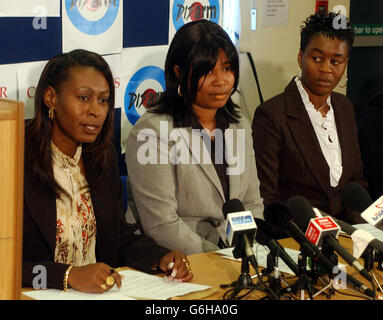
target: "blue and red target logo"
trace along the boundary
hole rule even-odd
[[[145,66],[134,73],[127,84],[124,96],[124,104],[126,116],[131,124],[134,125],[141,115],[146,112],[146,107],[165,91],[165,74],[163,69],[155,66]]]
[[[185,23],[198,20],[204,19],[212,21],[218,23],[220,19],[220,7],[219,0],[209,0],[201,1],[205,3],[205,5],[200,2],[196,1],[178,0],[174,0],[172,11],[172,17],[174,26],[176,30],[182,27]]]
[[[68,16],[73,25],[80,31],[89,35],[96,35],[104,33],[113,25],[117,17],[120,5],[120,0],[65,0],[65,8]]]

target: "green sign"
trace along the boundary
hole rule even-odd
[[[355,36],[383,36],[383,24],[353,24],[354,29],[355,33]]]

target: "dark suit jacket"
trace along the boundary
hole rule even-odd
[[[97,262],[104,262],[114,267],[129,266],[149,273],[151,268],[159,258],[166,254],[169,250],[156,244],[151,238],[134,234],[136,227],[125,222],[122,198],[122,186],[119,177],[115,150],[112,146],[113,159],[107,177],[96,187],[94,183],[99,172],[89,170],[86,159],[83,160],[86,170],[86,177],[90,187],[91,194],[97,226],[96,251]],[[40,180],[33,174],[27,159],[25,159],[24,208],[23,253],[23,286],[31,286],[33,279],[36,275],[32,272],[35,265],[45,265],[47,272],[47,287],[62,289],[64,274],[68,265],[56,263],[54,261],[54,255],[56,236],[56,201],[54,196]]]
[[[329,168],[323,154],[308,114],[306,110],[297,87],[293,78],[282,93],[265,102],[256,109],[253,121],[253,139],[260,185],[261,195],[264,199],[265,206],[274,201],[286,201],[294,195],[301,195],[310,201],[313,206],[337,217],[350,221],[355,218],[345,216],[340,197],[339,192],[348,182],[353,181],[366,185],[363,175],[363,166],[358,145],[357,132],[353,106],[346,96],[335,92],[331,93],[331,101],[333,108],[342,155],[343,172],[337,187],[331,187],[330,182]]]
[[[359,122],[359,138],[360,148],[364,165],[364,173],[368,183],[369,192],[374,200],[383,195],[383,89],[373,97],[366,107],[363,108]]]

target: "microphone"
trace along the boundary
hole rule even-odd
[[[242,273],[238,281],[240,283],[240,287],[249,288],[252,280],[248,274],[247,260],[245,263],[244,255],[251,264],[259,275],[258,264],[253,251],[252,246],[255,236],[257,230],[257,226],[252,215],[251,211],[246,211],[242,203],[239,199],[231,199],[223,204],[223,213],[225,218],[226,234],[227,239],[230,246],[236,246],[233,252],[233,256],[236,258],[242,257]],[[269,287],[265,284],[260,276],[259,280],[265,288],[270,298],[274,300],[279,300],[279,296]]]
[[[359,183],[354,181],[346,184],[340,192],[340,196],[343,203],[347,206],[356,211],[361,213],[369,207],[373,202],[373,201],[366,188],[365,188]]]
[[[321,214],[325,216],[330,216],[340,227],[342,231],[349,235],[353,238],[353,236],[357,236],[365,239],[366,244],[365,247],[369,245],[378,251],[383,253],[383,242],[375,238],[372,234],[365,230],[361,230],[356,228],[344,221],[331,216],[326,213],[322,211],[320,211]],[[360,254],[355,257],[359,258],[361,254],[364,250],[361,250]]]
[[[246,211],[241,201],[237,199],[231,199],[224,203],[223,208],[223,213],[226,220],[225,222],[226,236],[228,243],[230,247],[240,245],[244,252],[247,257],[254,267],[258,265],[257,264],[253,250],[252,246],[255,236],[257,230],[257,226],[252,215],[251,211]]]
[[[295,208],[292,210],[294,218],[301,230],[305,230],[310,231],[310,223],[312,229],[314,222],[320,219],[326,219],[330,220],[333,224],[337,226],[335,222],[329,216],[322,218],[315,218],[315,214],[311,205],[308,200],[301,196],[295,196],[288,199],[289,204],[289,208]],[[367,280],[372,281],[372,277],[368,271],[364,269],[364,268],[355,257],[350,254],[337,240],[332,233],[326,233],[323,237],[322,241],[326,241],[349,265],[355,267]]]
[[[365,210],[361,213],[361,217],[367,222],[375,227],[380,229],[382,228],[383,220],[383,196],[381,196],[371,205]]]
[[[267,210],[264,211],[264,216],[266,221],[272,225],[282,229],[290,235],[295,241],[301,245],[301,251],[309,257],[314,261],[320,264],[326,271],[330,275],[333,273],[334,265],[320,250],[319,248],[309,241],[301,230],[293,220],[293,217],[289,208],[289,207],[280,202],[273,202],[267,206]],[[288,205],[289,201],[286,204]]]
[[[273,257],[279,256],[291,270],[295,275],[299,276],[299,271],[298,266],[292,258],[288,254],[283,247],[276,240],[271,237],[272,232],[272,226],[267,222],[261,219],[255,218],[255,221],[258,227],[255,239],[257,243],[262,244],[260,245],[265,245],[269,248],[270,252]]]
[[[342,189],[340,193],[342,202],[353,210],[357,212],[361,213],[361,217],[368,223],[378,228],[383,224],[383,196],[380,197],[374,202],[368,192],[367,189],[360,184],[356,182],[350,182]]]
[[[333,274],[336,269],[339,275],[342,272],[340,268],[334,269],[336,266],[324,255],[322,253],[318,247],[309,241],[299,227],[294,223],[292,215],[290,211],[289,205],[293,205],[288,200],[285,206],[282,202],[274,202],[269,205],[269,210],[264,212],[264,216],[266,221],[288,232],[301,246],[301,251],[308,256],[314,261],[318,263],[326,270],[329,275]],[[350,275],[347,274],[346,281],[356,289],[370,297],[375,298],[375,292]]]

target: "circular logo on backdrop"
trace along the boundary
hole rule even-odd
[[[210,20],[216,23],[220,22],[219,21],[220,13],[220,6],[218,0],[200,0],[201,2],[196,1],[178,0],[174,0],[172,11],[173,24],[176,30],[182,27],[185,23],[189,22],[203,19]]]
[[[127,84],[124,96],[124,104],[126,116],[132,125],[134,125],[141,115],[146,111],[146,107],[165,91],[165,73],[161,68],[154,66],[146,66],[136,71]]]
[[[96,35],[101,34],[108,30],[113,24],[117,17],[119,9],[120,0],[111,0],[107,1],[101,0],[65,0],[65,6],[68,17],[74,26],[80,31],[89,35]]]

